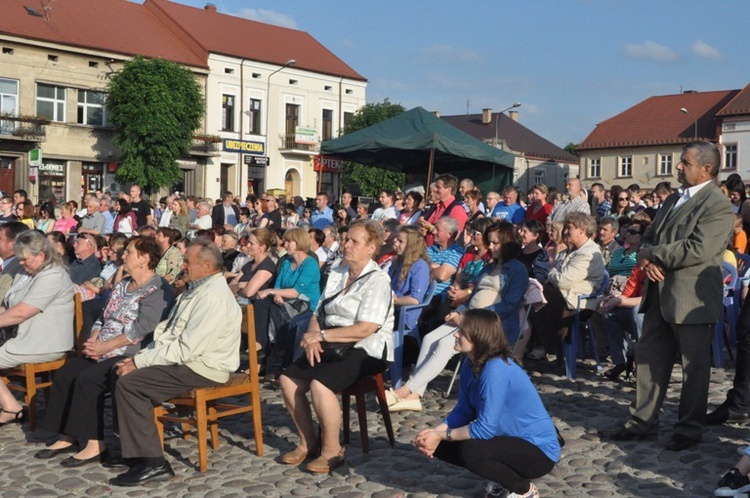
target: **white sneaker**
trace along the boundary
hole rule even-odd
[[[507,498],[539,498],[539,494],[538,490],[534,484],[535,483],[530,483],[530,489],[524,494],[511,493],[507,494]]]
[[[389,406],[389,412],[410,411],[421,411],[422,407],[421,400],[418,398],[414,399],[400,399],[394,404]]]
[[[528,358],[534,360],[540,360],[546,356],[546,351],[542,348],[535,348],[525,356]]]

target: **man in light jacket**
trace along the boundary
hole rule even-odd
[[[110,481],[114,486],[140,486],[149,481],[168,479],[175,474],[164,457],[154,418],[153,407],[193,388],[218,386],[226,382],[239,365],[239,356],[242,313],[222,274],[222,257],[217,247],[211,242],[199,238],[191,243],[185,254],[183,268],[187,289],[179,298],[168,318],[157,326],[152,343],[132,358],[118,363],[119,378],[115,392],[123,457],[127,459],[138,459],[128,472],[119,475]]]

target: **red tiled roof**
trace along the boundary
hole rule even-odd
[[[148,58],[160,58],[195,67],[207,68],[207,54],[192,51],[173,34],[163,27],[151,13],[141,5],[125,0],[70,0],[42,2],[38,0],[2,0],[2,13],[0,17],[0,34],[128,55],[142,55]],[[24,6],[34,8],[41,16],[31,15]],[[44,4],[49,7],[45,14]]]
[[[475,114],[448,116],[441,116],[441,118],[457,128],[474,137],[485,142],[494,140],[497,120],[497,138],[506,142],[509,148],[515,151],[522,152],[526,155],[537,158],[578,164],[579,158],[550,142],[511,118],[504,114],[492,113],[492,121],[488,124],[482,124],[482,114]]]
[[[726,106],[717,113],[718,117],[745,115],[750,114],[750,83],[745,88],[740,91]]]
[[[717,141],[717,123],[715,118],[720,110],[738,94],[739,90],[684,93],[680,94],[650,97],[621,113],[600,123],[596,127],[579,146],[579,150],[687,143],[695,139],[694,124],[698,119],[697,138],[713,141]],[[682,113],[680,108],[686,108],[690,114]]]
[[[162,12],[180,26],[201,46],[209,52],[280,65],[291,59],[296,61],[295,67],[321,73],[365,81],[366,79],[341,60],[306,32],[262,23],[219,13],[215,11],[195,8],[163,0],[146,0],[145,7],[157,15]]]

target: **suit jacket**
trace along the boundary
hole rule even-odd
[[[211,219],[212,217],[212,226],[224,226],[225,215],[224,212],[224,205],[223,203],[216,205],[212,208]],[[237,221],[239,224],[240,217],[239,210],[236,205],[232,204],[231,203],[231,207],[234,212]]]
[[[16,275],[23,269],[21,265],[18,257],[13,257],[10,262],[4,263],[3,269],[0,273],[0,303],[2,303],[7,292],[10,288]]]
[[[605,268],[604,261],[599,245],[590,239],[578,249],[567,253],[559,269],[555,268],[549,272],[547,281],[559,289],[567,304],[570,309],[576,309],[578,296],[592,293],[600,287],[603,281]],[[583,308],[594,310],[598,307],[598,299],[589,299],[582,302]]]
[[[666,271],[665,280],[657,283],[648,281],[641,306],[641,313],[646,311],[656,302],[653,295],[657,294],[662,317],[669,323],[680,324],[709,324],[718,321],[722,309],[723,283],[721,264],[721,255],[732,232],[734,221],[732,206],[729,200],[712,181],[676,210],[671,209],[681,196],[677,193],[671,195],[658,212],[653,222],[646,231],[642,240],[642,253],[648,259],[664,267]]]

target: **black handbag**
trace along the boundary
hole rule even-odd
[[[16,337],[18,332],[18,325],[11,325],[13,326],[4,327],[0,328],[0,346],[4,345],[7,341]]]

